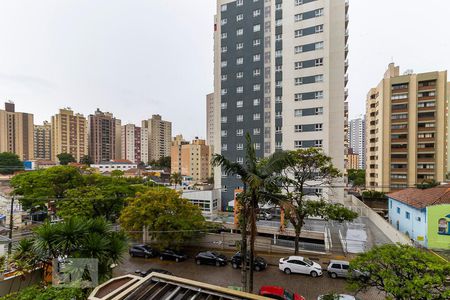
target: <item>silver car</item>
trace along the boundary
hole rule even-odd
[[[336,278],[340,277],[347,278],[349,274],[349,264],[351,264],[347,261],[333,260],[331,260],[327,268],[328,273],[331,278]]]

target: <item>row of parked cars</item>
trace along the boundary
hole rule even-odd
[[[178,262],[183,261],[187,259],[187,255],[185,253],[171,249],[166,249],[163,251],[159,252],[154,249],[150,246],[146,245],[135,245],[130,248],[129,251],[130,256],[135,257],[151,258],[152,257],[159,257],[160,260],[172,260]],[[198,253],[195,257],[195,261],[197,265],[214,265],[219,267],[227,265],[229,261],[231,265],[234,269],[240,268],[242,264],[242,256],[240,252],[238,252],[229,259],[224,255],[214,251],[206,251]],[[261,257],[256,256],[254,260],[253,267],[254,271],[261,271],[267,268],[267,262]]]

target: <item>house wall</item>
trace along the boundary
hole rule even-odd
[[[412,239],[423,246],[427,247],[427,218],[426,209],[420,210],[391,198],[389,198],[389,219],[392,226],[401,232],[407,235]],[[409,218],[407,217],[407,213],[409,213]]]
[[[450,250],[450,204],[444,204],[442,205],[438,205],[432,206],[427,208],[427,215],[428,225],[427,230],[428,244],[428,248],[435,249],[441,249]]]

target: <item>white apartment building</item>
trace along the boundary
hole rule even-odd
[[[128,124],[121,127],[121,155],[122,159],[128,160],[132,162],[137,164],[141,162],[148,163],[148,138],[147,129],[145,128],[138,127],[133,124]]]
[[[358,154],[359,158],[359,162],[358,167],[360,169],[365,169],[365,147],[366,143],[365,134],[365,117],[361,117],[351,120],[349,123],[349,134],[348,138],[349,142],[349,147],[353,149],[353,154]]]
[[[267,156],[278,150],[289,150],[312,147],[321,147],[333,160],[334,166],[344,171],[345,151],[345,136],[344,127],[348,60],[348,0],[218,0],[214,37],[215,42],[214,119],[214,150],[237,162],[244,162],[245,134],[250,133],[258,156]],[[214,171],[216,187],[222,191],[222,203],[228,203],[234,196],[234,190],[242,185],[238,178],[223,175],[219,168]],[[334,199],[343,199],[343,189],[327,190],[327,195]]]

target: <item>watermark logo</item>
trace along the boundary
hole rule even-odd
[[[98,259],[88,258],[66,258],[62,259],[53,259],[52,282],[53,286],[58,287],[70,287],[93,288],[98,285]]]

